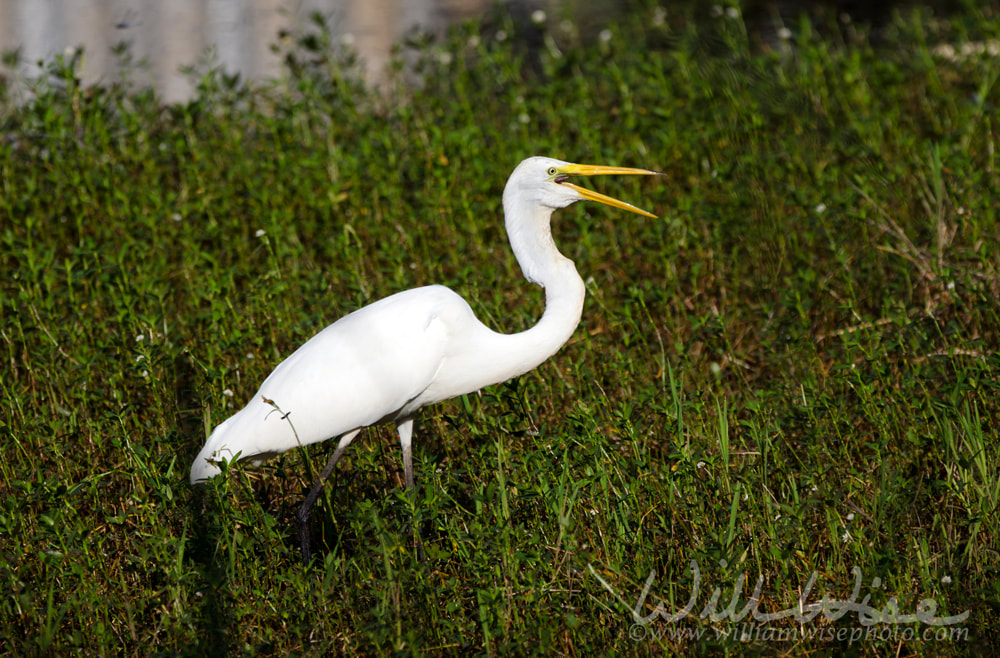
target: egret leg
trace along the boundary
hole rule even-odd
[[[337,463],[349,445],[362,429],[358,428],[343,435],[340,439],[334,453],[327,463],[305,499],[298,509],[296,514],[303,564],[308,565],[311,556],[310,543],[310,536],[308,522],[317,499],[323,488],[325,482],[332,473]]]
[[[412,460],[412,447],[413,417],[400,422],[397,426],[403,455],[404,475],[407,492],[413,505],[416,505],[416,497]],[[422,563],[426,562],[419,531],[414,522],[413,529],[414,546],[419,559]]]

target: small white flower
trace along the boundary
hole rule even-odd
[[[183,220],[182,214],[178,213],[174,213],[171,215],[171,219],[176,222],[179,222]]]
[[[495,35],[495,41],[502,42],[506,40],[508,35],[504,30],[498,30]]]
[[[950,575],[943,575],[941,579],[941,583],[947,585],[952,583],[952,579]]]
[[[234,395],[233,391],[232,390],[227,388],[223,391],[223,395],[229,397],[233,397]]]
[[[531,120],[530,116],[526,113],[520,113],[518,117],[518,120],[523,124],[528,124],[532,121]]]
[[[355,37],[353,33],[344,33],[340,38],[340,42],[342,46],[348,47],[352,47],[355,43]]]
[[[700,469],[704,469],[706,465],[707,464],[703,461],[698,461],[696,465],[697,468]]]
[[[727,17],[731,19],[735,19],[739,17],[739,9],[736,7],[728,7],[725,12]]]
[[[841,536],[842,542],[846,544],[847,543],[851,540],[851,536],[849,531],[845,531],[843,535]]]
[[[783,26],[777,30],[777,35],[779,39],[787,41],[791,39],[792,33],[790,29],[784,26]]]
[[[149,373],[147,370],[143,370],[142,372],[142,376],[143,378],[147,378],[149,377]]]
[[[821,214],[825,213],[827,209],[827,207],[824,203],[820,203],[815,206],[815,209],[814,209],[816,213]]]
[[[477,48],[481,45],[481,40],[478,35],[474,35],[469,38],[468,42],[468,46],[473,49]]]
[[[818,491],[818,486],[816,485],[812,485],[811,490],[811,492],[815,492]]]
[[[665,24],[666,20],[667,12],[664,7],[657,7],[653,13],[652,22],[654,26],[661,26]]]
[[[716,18],[722,16],[723,12],[723,8],[719,5],[714,5],[711,7],[710,14],[711,16]]]
[[[847,514],[846,519],[849,522],[853,521],[855,514],[852,512]]]
[[[141,362],[144,358],[144,355],[138,355],[136,358],[136,363],[137,363]]]
[[[445,51],[441,51],[443,52],[438,53],[437,58],[439,63],[446,66],[450,64],[453,60],[452,53]]]
[[[598,514],[598,510],[596,509],[592,509],[588,511],[591,516],[595,516]]]
[[[597,37],[602,44],[606,44],[610,42],[613,36],[611,30],[607,29],[602,29]]]
[[[263,229],[258,229],[255,233],[255,237],[259,237],[257,238],[263,237],[266,233],[267,232]]]
[[[531,15],[531,20],[534,24],[539,25],[544,24],[547,17],[545,11],[538,9],[533,11]]]
[[[956,53],[954,47],[949,44],[940,44],[933,49],[932,53],[949,60],[956,60]]]
[[[138,342],[143,342],[145,338],[145,336],[141,334],[140,334],[135,337],[135,341]]]

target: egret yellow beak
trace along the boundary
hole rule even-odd
[[[660,172],[635,168],[579,164],[570,164],[560,168],[555,178],[555,182],[574,190],[586,199],[594,201],[649,217],[657,217],[653,214],[627,203],[588,189],[580,187],[571,183],[565,182],[564,177],[572,175],[581,175],[585,176],[621,174],[628,175],[664,175]]]

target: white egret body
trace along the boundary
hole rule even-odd
[[[547,302],[541,320],[528,330],[513,334],[497,333],[478,321],[466,300],[445,286],[435,285],[400,292],[364,307],[327,326],[276,367],[245,407],[215,428],[191,467],[191,483],[205,481],[221,472],[216,462],[237,457],[257,463],[290,449],[340,436],[337,448],[299,514],[303,524],[323,482],[360,429],[382,422],[394,422],[400,434],[407,488],[413,487],[411,442],[413,417],[420,408],[506,380],[532,370],[558,351],[580,322],[586,288],[572,261],[560,254],[552,239],[549,220],[553,211],[585,198],[652,217],[634,206],[566,182],[569,175],[630,174],[657,174],[649,170],[573,164],[536,156],[522,161],[511,175],[504,190],[503,203],[509,242],[526,278],[544,288]]]

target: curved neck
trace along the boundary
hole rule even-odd
[[[542,318],[530,329],[506,337],[504,348],[508,351],[513,372],[508,376],[515,376],[533,369],[557,352],[571,336],[580,322],[585,296],[585,286],[572,261],[561,254],[556,247],[551,236],[550,223],[552,209],[528,203],[520,203],[504,198],[504,205],[507,232],[511,247],[525,277],[545,289],[546,303]]]

